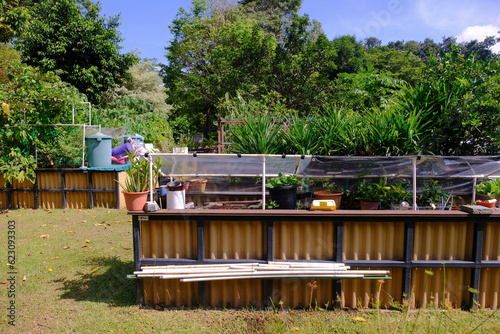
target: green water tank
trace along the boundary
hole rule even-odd
[[[134,144],[134,146],[141,147],[145,146],[144,145],[144,137],[138,134],[128,134],[124,135],[124,143],[130,142],[128,143]]]
[[[89,167],[110,167],[112,164],[111,160],[112,144],[112,137],[99,132],[92,135],[85,137],[86,141],[88,158],[88,163]]]

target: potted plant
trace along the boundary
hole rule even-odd
[[[365,178],[357,183],[355,194],[355,198],[360,201],[361,210],[374,210],[378,209],[382,202],[387,196],[387,194],[390,188],[385,183],[383,178],[380,178],[379,182],[370,183]]]
[[[127,153],[132,165],[126,170],[127,179],[123,183],[119,182],[119,183],[123,190],[122,191],[126,204],[127,209],[130,211],[141,211],[147,201],[150,183],[149,162],[137,155],[136,150]],[[158,179],[159,171],[161,164],[159,160],[156,160],[153,165],[153,176],[154,183]]]
[[[448,201],[452,196],[449,192],[442,189],[438,182],[430,178],[423,186],[421,191],[417,198],[417,201],[420,207],[421,208],[426,206],[430,206],[433,210],[439,207],[444,208]]]
[[[280,172],[276,178],[271,178],[266,185],[272,200],[276,203],[279,209],[295,209],[297,201],[297,196],[298,178],[296,174],[286,175]]]
[[[341,204],[341,200],[344,193],[343,191],[339,190],[336,189],[336,186],[334,182],[327,182],[323,184],[323,186],[324,190],[319,191],[315,191],[313,194],[316,199],[330,199],[335,201],[336,208],[340,208]]]
[[[391,209],[407,209],[410,207],[409,204],[412,200],[413,194],[408,190],[409,184],[399,181],[397,183],[391,186],[387,194],[386,201],[388,205],[390,205]],[[402,205],[405,203],[406,201],[406,205]]]
[[[476,204],[491,208],[494,208],[497,202],[495,197],[500,195],[500,179],[495,179],[493,180],[486,180],[479,184],[475,185],[476,195]]]

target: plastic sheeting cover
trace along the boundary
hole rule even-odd
[[[354,157],[350,156],[342,157],[336,157],[314,156],[311,162],[304,171],[305,176],[330,177],[412,177],[413,171],[412,160],[416,158],[416,173],[417,177],[428,177],[467,178],[495,176],[500,176],[500,156],[471,156],[455,157],[433,156],[377,157]]]
[[[280,156],[243,156],[239,157],[236,155],[205,155],[201,154],[194,156],[190,154],[182,155],[156,155],[152,154],[153,158],[160,157],[162,160],[161,172],[167,175],[228,176],[261,176],[263,169],[263,162],[265,158],[265,170],[266,176],[275,176],[280,172],[287,174],[293,174],[296,170],[298,175],[304,175],[304,170],[311,161],[312,156],[306,156],[302,159],[296,156],[287,156],[283,158]]]

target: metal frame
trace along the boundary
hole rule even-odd
[[[350,214],[313,215],[307,216],[307,221],[329,221],[335,225],[336,241],[334,245],[334,257],[330,262],[343,263],[351,267],[368,268],[403,268],[402,296],[411,296],[412,272],[413,268],[444,268],[472,268],[471,288],[479,291],[480,274],[482,268],[500,268],[500,261],[482,261],[484,224],[486,220],[500,223],[500,215],[482,216],[464,215],[458,218],[452,215],[441,215],[433,217],[429,214],[421,214],[411,211],[407,214],[389,215],[360,215],[358,210]],[[251,214],[239,210],[232,213],[201,216],[199,214],[193,215],[189,213],[147,214],[133,214],[134,265],[135,271],[141,270],[141,266],[148,265],[181,265],[204,264],[220,264],[254,262],[266,263],[274,260],[274,221],[303,221],[306,217],[293,215],[293,211],[279,215],[268,215],[259,210],[253,210]],[[204,227],[205,221],[258,221],[266,224],[267,234],[267,255],[262,259],[249,259],[245,260],[225,259],[210,260],[205,258]],[[364,221],[375,222],[404,222],[404,257],[403,261],[387,260],[342,260],[342,253],[344,242],[344,222],[362,222]],[[452,223],[458,220],[474,224],[474,229],[472,257],[471,261],[455,260],[412,260],[414,241],[415,222],[418,217],[418,222],[430,222],[435,221]],[[147,217],[148,221],[197,221],[197,259],[175,259],[141,258],[141,232],[139,216]],[[144,305],[144,294],[142,279],[136,279],[136,300],[138,305]],[[204,306],[206,299],[204,282],[199,282],[199,288],[198,302]],[[342,280],[333,280],[333,301],[342,288]],[[272,280],[263,281],[267,297],[274,295]],[[478,294],[470,294],[469,307],[477,308]]]

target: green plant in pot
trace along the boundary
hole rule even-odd
[[[399,181],[395,184],[390,186],[390,190],[388,191],[387,196],[385,200],[392,209],[406,209],[410,206],[402,206],[402,203],[406,202],[408,204],[412,202],[413,197],[413,193],[408,190],[410,184],[403,182]]]
[[[127,152],[131,165],[126,171],[126,179],[122,182],[116,181],[120,184],[124,196],[127,208],[130,211],[138,211],[142,210],[147,200],[150,184],[150,169],[148,160],[142,158],[138,156],[135,150],[131,152]],[[157,159],[153,163],[153,181],[156,182],[158,178],[159,172],[161,165],[161,161]]]
[[[345,193],[341,190],[337,189],[335,182],[331,180],[322,183],[323,190],[316,191],[315,190],[313,194],[315,199],[324,200],[328,200],[330,199],[335,201],[336,208],[340,208],[341,204],[342,197]]]
[[[360,201],[361,210],[375,210],[380,208],[381,202],[385,200],[390,189],[390,187],[386,185],[383,178],[380,178],[379,182],[369,182],[365,179],[359,181],[356,187],[355,194],[355,198]]]
[[[495,197],[500,196],[500,179],[495,179],[493,180],[485,180],[479,184],[475,185],[476,197],[476,204],[484,206],[491,208],[494,208],[497,202]]]
[[[272,200],[276,203],[279,209],[295,209],[297,201],[297,196],[298,178],[296,174],[286,175],[280,172],[276,178],[271,178],[266,185]]]
[[[443,190],[441,186],[437,181],[432,179],[428,179],[426,183],[423,185],[420,193],[417,197],[417,202],[420,207],[425,206],[429,206],[433,209],[446,205],[446,202],[453,196],[447,191]]]

